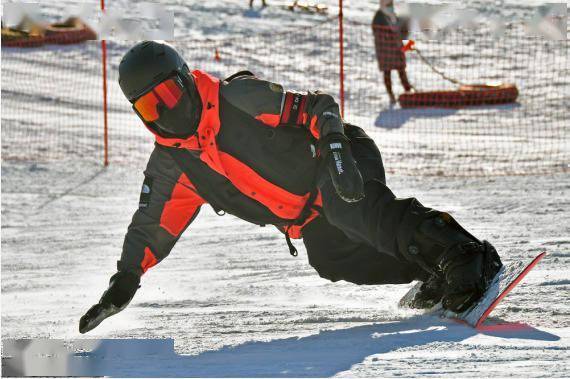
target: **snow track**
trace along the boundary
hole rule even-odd
[[[492,240],[507,262],[544,249],[550,253],[494,312],[489,322],[511,324],[479,332],[462,325],[396,308],[397,301],[411,285],[359,286],[342,282],[332,283],[320,278],[308,264],[302,242],[295,242],[301,253],[297,259],[290,256],[283,238],[273,227],[260,228],[229,216],[219,217],[206,206],[166,260],[145,275],[140,290],[127,310],[103,323],[85,338],[174,338],[176,352],[193,357],[175,358],[173,376],[407,376],[420,375],[455,376],[460,372],[470,376],[501,376],[510,373],[527,376],[564,376],[568,371],[570,312],[567,268],[570,263],[568,206],[570,179],[562,174],[553,176],[513,177],[474,179],[391,177],[387,180],[398,196],[416,196],[429,206],[444,207],[478,236]],[[79,338],[77,326],[80,315],[101,295],[120,255],[123,236],[137,203],[142,177],[141,171],[114,166],[107,169],[74,162],[46,164],[4,162],[2,168],[2,338]],[[135,363],[130,372],[121,371],[122,375],[143,375]]]

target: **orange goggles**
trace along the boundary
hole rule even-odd
[[[172,110],[179,102],[183,94],[183,85],[178,77],[168,79],[155,86],[152,90],[139,98],[133,103],[133,107],[142,119],[148,122],[156,121],[159,117],[159,105],[162,104]]]

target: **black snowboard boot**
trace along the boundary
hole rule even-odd
[[[499,257],[492,245],[485,241],[481,242],[464,229],[448,214],[424,207],[415,199],[411,204],[402,221],[398,237],[398,245],[403,256],[410,261],[415,263],[431,274],[430,280],[426,281],[425,291],[420,291],[418,305],[422,302],[428,304],[441,300],[443,307],[456,312],[462,312],[467,309],[482,296],[492,280],[502,265]]]
[[[464,250],[455,256],[453,252],[448,253],[450,257],[447,263],[448,267],[443,266],[443,270],[445,278],[445,288],[442,300],[442,304],[444,308],[457,312],[462,312],[468,308],[484,294],[491,282],[502,266],[500,258],[494,247],[487,240],[480,243],[474,243],[455,247]]]

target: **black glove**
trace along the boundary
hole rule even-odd
[[[139,287],[140,277],[133,273],[119,271],[111,277],[109,287],[103,294],[99,302],[90,308],[80,320],[79,325],[79,331],[83,334],[95,328],[105,319],[125,309],[134,296]]]
[[[364,198],[364,183],[351,152],[348,138],[343,133],[331,133],[321,138],[319,145],[320,152],[324,163],[327,167],[334,187],[338,195],[346,202],[357,202]]]

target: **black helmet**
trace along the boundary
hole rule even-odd
[[[174,73],[179,73],[184,75],[188,73],[188,67],[183,58],[179,55],[177,51],[168,44],[154,41],[143,41],[132,47],[122,58],[119,67],[119,84],[124,94],[130,102],[132,101]]]
[[[170,78],[176,78],[178,83],[181,83],[184,90],[184,95],[174,109],[160,108],[160,118],[150,122],[141,117],[146,124],[163,136],[180,138],[189,136],[195,132],[200,118],[201,110],[201,100],[195,86],[193,78],[185,61],[175,49],[166,43],[154,41],[143,41],[132,47],[122,58],[119,65],[119,84],[126,98],[132,103],[142,96],[151,91],[162,82]]]

